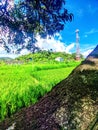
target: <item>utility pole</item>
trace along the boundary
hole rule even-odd
[[[80,51],[79,38],[79,29],[78,29],[74,32],[76,32],[76,60],[80,60]]]

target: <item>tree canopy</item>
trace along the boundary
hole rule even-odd
[[[57,32],[64,29],[64,24],[68,21],[72,21],[73,14],[68,12],[68,11],[65,7],[65,1],[63,0],[18,0],[17,3],[12,0],[1,0],[0,3],[0,25],[8,26],[9,27],[13,29],[20,30],[24,30],[28,32],[31,31],[35,34],[38,33],[43,36],[47,35],[52,35]]]
[[[73,14],[68,12],[68,11],[65,7],[65,0],[0,0],[0,42],[1,44],[7,52],[18,53],[20,53],[22,49],[26,49],[32,52],[34,52],[39,49],[34,43],[36,42],[36,34],[38,33],[41,37],[45,38],[48,34],[50,36],[54,34],[59,31],[64,29],[64,25],[69,21],[72,21],[73,15]]]

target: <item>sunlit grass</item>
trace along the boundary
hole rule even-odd
[[[77,64],[73,65],[72,66],[72,67],[67,67],[67,65],[61,64],[43,64],[39,65],[37,64],[31,65],[33,64],[29,64],[25,65],[10,65],[0,66],[0,120],[2,120],[6,117],[10,117],[10,116],[21,108],[27,106],[28,106],[31,104],[33,104],[38,101],[40,97],[42,97],[45,93],[50,91],[52,88],[54,86],[59,82],[68,76],[72,70],[76,67]],[[71,66],[71,64],[69,65]]]

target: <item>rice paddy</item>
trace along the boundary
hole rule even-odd
[[[66,64],[64,63],[54,64],[50,64],[46,63],[48,64],[31,64],[13,65],[1,65],[0,68],[0,119],[1,121],[5,119],[6,117],[10,117],[11,115],[19,110],[24,107],[28,106],[37,102],[43,95],[51,90],[55,85],[68,76],[71,72],[79,63],[70,63]]]

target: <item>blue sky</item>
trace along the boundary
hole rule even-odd
[[[65,28],[61,33],[62,38],[63,42],[67,44],[67,45],[73,42],[75,42],[76,38],[75,40],[75,30],[78,29],[80,30],[79,34],[80,38],[80,49],[82,53],[85,51],[91,50],[93,48],[98,44],[98,0],[67,0],[66,3],[65,7],[70,11],[68,12],[72,12],[74,14],[74,18],[72,22],[71,23],[67,23],[65,26]]]
[[[37,38],[38,41],[37,44],[41,49],[48,49],[46,50],[53,48],[55,52],[56,51],[64,51],[68,53],[71,53],[76,51],[76,49],[75,45],[76,39],[75,30],[78,29],[80,30],[79,34],[80,40],[80,50],[83,55],[86,56],[93,50],[98,43],[98,0],[66,0],[66,3],[65,8],[67,8],[69,12],[73,13],[74,14],[74,18],[72,22],[67,22],[65,26],[64,30],[57,34],[56,33],[56,38],[52,37],[51,39],[47,37],[46,39],[41,39],[38,35]],[[4,48],[0,48],[0,56],[5,56],[6,54],[5,50],[2,49]],[[21,54],[30,53],[27,50],[23,50],[21,53]],[[9,54],[12,55],[13,58],[13,54]]]

